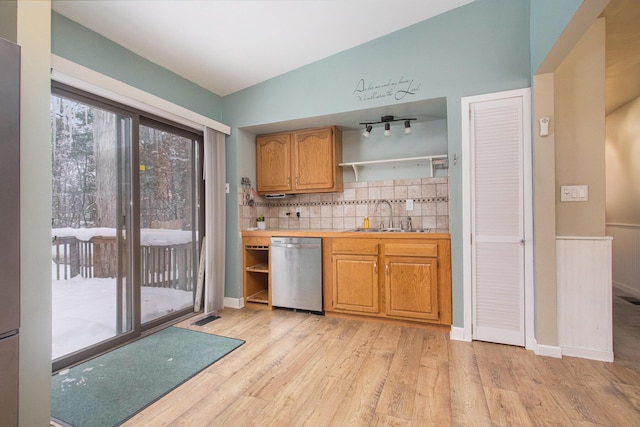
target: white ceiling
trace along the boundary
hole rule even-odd
[[[52,0],[53,10],[117,43],[145,58],[221,96],[229,94],[432,17],[471,2],[472,0],[134,0]]]

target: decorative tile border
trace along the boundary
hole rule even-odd
[[[314,206],[351,205],[374,204],[380,201],[380,199],[368,199],[366,200],[349,200],[327,201],[285,202],[255,202],[253,206],[260,207],[293,207]],[[432,198],[422,198],[410,199],[415,203],[448,203],[448,197],[436,197]],[[404,204],[408,199],[388,199],[389,202],[393,204]]]

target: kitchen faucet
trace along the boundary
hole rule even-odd
[[[374,209],[377,213],[379,203],[386,203],[389,207],[390,211],[389,224],[389,228],[393,228],[393,209],[391,204],[388,200],[384,199],[380,199],[376,201]],[[385,228],[383,226],[383,222],[381,220],[381,228]]]

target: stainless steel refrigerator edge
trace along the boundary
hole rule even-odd
[[[271,237],[271,277],[272,305],[278,307],[292,308],[317,312],[323,312],[322,295],[322,251],[320,238],[303,238]]]
[[[0,256],[0,426],[18,425],[18,371],[20,304],[20,175],[20,48],[15,44],[0,38],[0,242],[2,249]]]

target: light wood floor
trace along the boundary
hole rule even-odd
[[[606,363],[568,357],[561,359],[540,357],[521,348],[478,342],[468,343],[449,340],[446,333],[369,322],[339,319],[282,310],[264,311],[224,309],[220,318],[202,327],[190,326],[197,318],[182,322],[179,326],[246,340],[245,344],[131,419],[125,426],[183,425],[188,426],[294,426],[345,425],[378,426],[487,426],[491,425],[510,426],[540,425],[575,426],[605,425],[612,426],[640,426],[640,371],[615,363]]]
[[[613,295],[614,347],[614,355],[616,362],[624,366],[640,371],[640,305],[635,305],[623,299],[622,296],[632,296],[619,289],[614,288]]]

